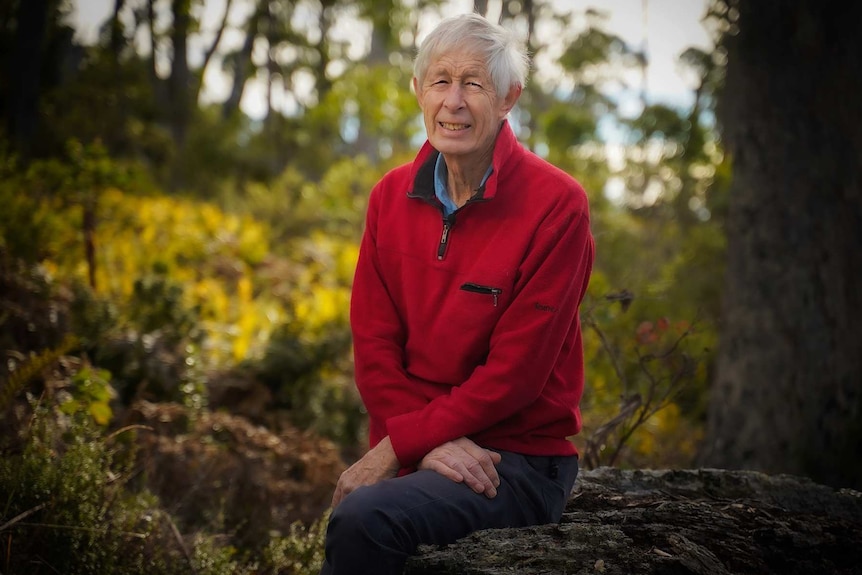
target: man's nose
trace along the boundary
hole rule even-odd
[[[448,87],[445,96],[444,105],[449,108],[456,109],[462,107],[464,102],[463,93],[463,86],[457,82],[452,82]]]

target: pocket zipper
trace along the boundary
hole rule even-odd
[[[496,308],[498,304],[498,296],[504,291],[500,288],[490,287],[468,282],[459,287],[462,290],[474,293],[484,294],[493,296],[493,304]]]

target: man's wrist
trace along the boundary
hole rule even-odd
[[[393,448],[390,437],[387,435],[374,448],[383,460],[385,468],[396,474],[401,467],[401,464]]]

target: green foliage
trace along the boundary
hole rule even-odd
[[[157,536],[148,519],[156,501],[145,494],[123,493],[121,477],[126,470],[114,468],[111,451],[87,418],[69,418],[64,430],[45,409],[38,409],[21,454],[5,453],[0,462],[0,493],[6,494],[0,501],[4,520],[0,533],[8,550],[4,555],[4,572],[13,573],[31,572],[40,565],[47,569],[70,574],[99,573],[107,574],[170,573],[165,554],[156,550],[150,567],[142,556],[148,538]]]
[[[70,288],[71,294],[71,300],[69,304],[69,330],[78,336],[82,349],[92,352],[108,339],[117,330],[119,320],[117,302],[101,295],[81,281],[72,281]]]
[[[572,146],[584,144],[594,140],[597,128],[597,118],[583,108],[572,106],[562,102],[555,104],[541,115],[542,131],[545,135],[548,147],[558,150],[567,150]]]
[[[13,156],[0,156],[0,204],[3,208],[0,212],[0,249],[11,256],[30,263],[37,263],[58,251],[58,240],[67,226],[63,219],[63,213],[59,199],[54,197],[31,171],[25,171]]]
[[[319,180],[307,180],[299,169],[292,167],[287,169],[269,184],[250,183],[244,187],[241,194],[228,194],[222,201],[231,212],[247,214],[269,231],[269,243],[273,252],[286,256],[296,253],[297,244],[307,240],[309,234],[328,242],[340,240],[350,244],[358,243],[364,217],[367,194],[382,174],[382,168],[372,165],[365,156],[332,162]],[[308,252],[300,247],[299,253]]]
[[[630,55],[629,49],[620,37],[607,33],[598,26],[590,25],[570,42],[559,59],[559,63],[563,68],[580,76],[586,76],[595,67],[609,67],[611,57],[626,57]]]
[[[290,533],[286,536],[273,538],[264,552],[265,561],[272,565],[275,570],[267,573],[282,575],[318,575],[324,559],[324,541],[330,512],[326,511],[322,517],[307,528],[302,523],[295,523],[290,526]]]
[[[272,336],[268,350],[256,368],[257,378],[272,390],[277,406],[287,410],[289,420],[302,429],[310,429],[343,445],[352,446],[358,444],[364,418],[359,397],[352,389],[351,368],[347,360],[351,345],[350,332],[345,324],[333,324],[325,327],[312,338],[299,332],[296,323],[288,323],[279,328]]]
[[[110,403],[116,394],[110,384],[111,373],[106,370],[97,369],[87,366],[77,371],[72,378],[71,397],[60,406],[61,411],[66,414],[71,415],[81,411],[86,411],[97,425],[104,426],[108,425],[111,421],[113,413]]]
[[[284,152],[285,142],[258,142],[264,136],[256,132],[252,123],[246,116],[236,115],[226,119],[222,117],[220,106],[200,107],[195,116],[195,120],[189,128],[186,145],[164,160],[165,170],[160,179],[169,179],[168,169],[173,170],[184,183],[182,192],[202,200],[212,199],[215,194],[234,183],[250,179],[257,181],[267,181],[274,176],[271,155]],[[279,138],[289,138],[288,131]],[[173,149],[173,143],[169,143],[169,149]]]
[[[327,515],[306,529],[300,522],[293,523],[287,536],[274,533],[261,544],[263,551],[257,558],[238,551],[223,535],[201,531],[184,536],[171,516],[149,492],[132,488],[130,480],[135,473],[135,458],[128,455],[129,442],[120,440],[122,436],[137,433],[133,428],[121,429],[106,437],[100,427],[82,412],[58,417],[43,405],[37,405],[31,426],[24,432],[22,450],[16,451],[0,444],[0,536],[4,549],[0,564],[5,574],[31,573],[42,569],[71,574],[130,575],[143,574],[167,575],[306,574],[317,573],[320,567]]]
[[[130,299],[125,306],[125,318],[115,328],[92,346],[91,352],[95,361],[111,373],[123,405],[130,405],[134,399],[148,399],[152,401],[175,401],[196,409],[206,404],[205,383],[201,373],[200,358],[204,335],[200,327],[199,313],[196,309],[187,307],[183,287],[159,272],[136,279]]]
[[[162,329],[166,341],[175,344],[185,339],[198,342],[202,336],[199,332],[200,312],[198,307],[189,308],[185,307],[183,286],[167,277],[162,265],[156,264],[153,273],[140,277],[135,280],[128,308],[129,320],[141,333],[148,334]]]

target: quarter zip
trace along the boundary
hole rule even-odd
[[[449,215],[443,215],[442,219],[443,227],[440,240],[437,251],[437,257],[438,261],[443,260],[446,254],[449,242],[449,235],[455,224],[457,210]]]
[[[448,243],[448,237],[452,226],[448,220],[449,219],[444,217],[443,222],[443,227],[441,236],[437,251],[437,260],[443,260],[445,256],[446,250]]]
[[[482,203],[489,200],[481,197],[481,193],[484,189],[484,186],[477,190],[477,195],[475,195],[462,206],[447,216],[443,214],[443,226],[440,239],[437,250],[437,260],[442,261],[446,255],[449,243],[449,236],[455,224],[456,219],[456,215],[468,206],[472,204]],[[442,211],[443,209],[439,201],[435,197],[434,204]]]

